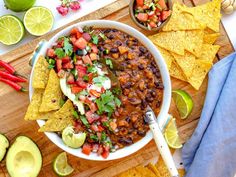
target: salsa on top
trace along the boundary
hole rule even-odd
[[[159,26],[171,15],[171,11],[168,6],[167,0],[135,0],[134,7],[134,12],[135,16],[140,23],[141,24],[147,27],[151,30],[153,28],[155,28]]]
[[[86,132],[86,140],[82,147],[82,152],[88,155],[93,151],[105,158],[112,152],[127,145],[131,145],[145,136],[149,126],[144,121],[144,115],[147,105],[150,105],[156,114],[159,113],[162,101],[163,93],[163,84],[161,78],[160,72],[150,52],[135,38],[119,30],[88,27],[81,28],[73,28],[68,36],[61,36],[54,45],[47,50],[46,58],[51,68],[54,68],[57,73],[59,78],[65,79],[65,84],[69,91],[63,91],[66,99],[70,99],[74,104],[75,109],[74,116],[74,128],[75,132]]]

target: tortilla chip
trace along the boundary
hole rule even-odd
[[[220,35],[220,33],[207,34],[205,33],[203,37],[203,42],[209,44],[214,44],[217,39]]]
[[[165,31],[173,31],[186,30],[203,29],[207,26],[206,25],[196,20],[195,19],[193,15],[189,13],[183,11],[184,7],[185,8],[187,7],[178,3],[174,3],[173,7],[173,11],[169,21],[168,22],[163,28],[162,30]]]
[[[174,59],[172,55],[171,56],[170,52],[160,47],[156,46],[160,52],[164,59],[168,69],[170,69],[172,61],[174,61]]]
[[[198,57],[199,55],[200,57],[201,51],[203,40],[204,31],[202,30],[192,30],[190,31],[186,31],[185,44],[185,49],[193,54]]]
[[[33,88],[37,88],[44,89],[46,86],[48,81],[49,73],[50,70],[48,68],[49,65],[45,58],[42,56],[40,56],[35,66],[33,75],[33,79],[32,84]]]
[[[148,37],[152,40],[152,41],[154,44],[167,50],[175,53],[180,55],[184,55],[184,50],[185,44],[184,46],[185,36],[185,31],[172,31],[168,32],[161,32],[154,35]]]
[[[39,108],[41,104],[42,100],[42,98],[44,90],[42,89],[34,89],[34,91],[31,102],[28,107],[27,111],[24,118],[26,120],[31,120],[46,119],[50,118],[52,116],[53,112],[45,113],[47,114],[41,113],[39,112]]]
[[[160,172],[161,176],[162,177],[171,177],[170,173],[169,173],[168,169],[165,164],[162,158],[160,157],[158,160],[157,164],[156,165],[157,170]]]
[[[191,13],[197,21],[198,21],[205,24],[207,27],[216,32],[219,32],[219,27],[221,16],[220,9],[221,11],[221,0],[215,0],[211,1],[202,5],[191,8],[185,8],[184,11]]]
[[[74,110],[73,103],[68,99],[65,104],[60,108],[62,109],[60,109],[56,112],[55,113],[53,116],[53,118],[62,119],[68,119],[72,117],[73,119],[73,114]]]
[[[50,118],[52,119],[47,120],[45,124],[45,126],[44,124],[41,128],[40,126],[39,132],[57,132],[61,131],[67,127],[67,126],[72,125],[73,125],[73,118],[61,119],[60,117],[59,119],[55,118]]]
[[[208,72],[211,68],[212,67],[212,63],[210,62],[208,62],[204,60],[196,60],[196,64],[193,71],[192,75],[189,79],[188,77],[188,82],[197,90],[199,89]]]
[[[215,58],[218,51],[220,47],[219,45],[203,44],[202,48],[201,57],[200,55],[199,59],[204,60],[209,62],[213,62],[214,58]]]
[[[195,61],[196,59],[194,55],[188,52],[187,53],[186,51],[184,56],[172,53],[173,57],[174,57],[176,62],[179,66],[183,72],[184,74],[187,78],[191,76],[195,65]]]
[[[62,98],[62,91],[61,93],[59,78],[58,79],[57,75],[53,69],[50,71],[48,83],[45,90],[44,95],[43,93],[42,103],[39,110],[41,112],[48,112],[53,110],[57,110],[60,109],[60,101]]]
[[[187,79],[180,67],[177,65],[175,61],[173,63],[172,61],[171,67],[169,71],[170,75],[175,78],[179,79],[183,81],[187,81]]]
[[[151,163],[150,162],[147,166],[147,168],[153,172],[156,176],[157,177],[161,177],[161,175],[159,171],[157,170],[156,166]]]

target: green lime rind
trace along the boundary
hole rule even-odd
[[[67,145],[68,147],[75,148],[79,148],[84,144],[86,137],[86,133],[79,133],[75,134],[75,133],[72,126],[69,126],[65,128],[62,133],[62,139],[66,146]]]
[[[13,15],[5,15],[0,17],[0,42],[6,45],[11,45],[16,44],[21,41],[24,36],[25,32],[25,29],[23,24],[19,18]]]
[[[41,36],[47,33],[52,29],[54,22],[54,17],[52,13],[48,8],[40,6],[36,6],[31,8],[25,13],[23,20],[26,30],[31,34],[35,36]]]
[[[173,90],[172,93],[172,97],[174,101],[180,115],[181,119],[185,119],[189,116],[193,109],[194,103],[191,97],[186,91],[182,90]]]
[[[59,154],[55,159],[53,163],[53,169],[55,173],[59,176],[67,176],[73,173],[74,169],[69,165],[67,161],[67,157],[65,152],[63,152]]]
[[[32,7],[35,3],[36,0],[4,0],[5,6],[6,8],[11,10],[15,12],[20,12],[25,11]]]

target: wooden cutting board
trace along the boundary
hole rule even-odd
[[[38,133],[38,126],[36,122],[32,121],[24,121],[23,118],[29,103],[28,93],[17,93],[6,85],[0,83],[0,132],[6,134],[11,141],[11,143],[16,135],[25,135],[30,137],[38,144],[43,156],[43,167],[39,175],[41,177],[51,177],[55,176],[52,169],[52,162],[55,156],[62,150],[49,141],[49,139],[42,133]],[[4,55],[0,56],[0,58],[12,64],[21,73],[29,76],[31,69],[28,65],[28,60],[37,44],[41,39],[49,39],[56,33],[67,26],[82,21],[92,19],[102,19],[113,20],[128,24],[129,25],[134,27],[148,36],[149,33],[140,29],[132,22],[128,12],[128,6],[129,0],[117,0],[117,1],[95,12],[73,22],[42,37],[36,39]],[[89,176],[94,177],[111,177],[132,167],[142,164],[146,164],[157,159],[158,152],[153,141],[139,151],[125,158],[113,161],[101,162],[90,161],[78,158],[68,154],[70,164],[74,167],[75,171],[72,176],[87,177]],[[195,91],[190,85],[176,79],[172,79],[172,86],[176,89],[184,89],[193,97],[195,105],[192,113],[187,120],[180,120],[178,113],[173,103],[171,104],[170,113],[176,117],[181,138],[184,142],[189,139],[197,124],[200,116],[204,101],[207,87],[207,80],[206,78],[199,91]],[[221,34],[217,42],[221,47],[214,62],[217,62],[225,56],[233,52],[234,50],[222,25],[220,30]],[[0,177],[9,177],[5,166],[5,162],[0,163]],[[183,1],[186,5],[191,6],[201,4],[208,0],[199,0],[195,2],[188,0]],[[28,87],[27,83],[24,87]]]

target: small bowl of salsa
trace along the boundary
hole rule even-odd
[[[157,31],[161,30],[163,26],[167,23],[171,15],[172,11],[172,1],[170,0],[131,0],[130,2],[129,9],[132,20],[134,21],[136,25],[143,29],[151,31]]]

